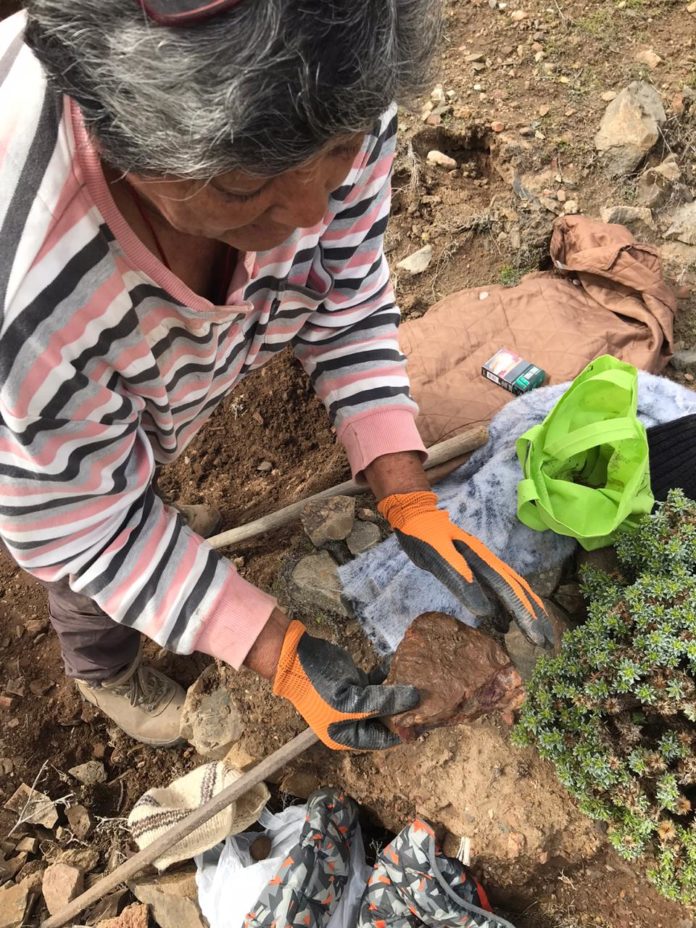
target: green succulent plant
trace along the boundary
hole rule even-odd
[[[674,490],[665,502],[633,532],[622,534],[615,545],[622,573],[612,576],[589,567],[582,575],[583,591],[588,601],[588,621],[566,635],[559,655],[538,661],[514,737],[518,744],[534,745],[556,767],[557,775],[587,815],[607,823],[609,841],[626,859],[646,858],[649,878],[666,897],[690,905],[696,900],[696,503]]]

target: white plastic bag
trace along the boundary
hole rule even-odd
[[[272,843],[269,858],[256,862],[251,858],[249,847],[261,832],[247,833],[227,838],[223,844],[195,858],[197,869],[196,877],[201,911],[212,928],[243,928],[244,919],[279,868],[288,853],[299,840],[307,810],[305,805],[289,807],[275,815],[263,810],[258,822]],[[366,864],[361,832],[357,825],[351,848],[350,877],[335,911],[326,928],[353,928],[357,921],[360,902],[371,870]]]

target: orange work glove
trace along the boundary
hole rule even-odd
[[[286,633],[273,684],[273,693],[289,700],[326,746],[338,750],[379,750],[393,747],[402,742],[380,722],[380,718],[406,711],[418,705],[419,695],[415,687],[402,685],[392,686],[375,685],[364,671],[356,667],[347,652],[328,641],[309,635],[301,621],[292,621]]]
[[[437,498],[434,492],[420,491],[388,496],[378,504],[379,511],[390,523],[404,551],[417,566],[430,572],[439,580],[476,616],[487,618],[494,616],[496,611],[488,596],[497,600],[514,619],[525,636],[536,645],[551,647],[554,641],[553,631],[541,600],[531,589],[526,581],[495,555],[481,541],[454,525],[446,511],[437,509]]]

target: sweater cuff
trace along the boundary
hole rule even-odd
[[[224,592],[218,600],[215,610],[206,621],[194,645],[194,649],[226,662],[236,669],[240,669],[249,652],[277,605],[277,600],[246,581],[235,571],[231,571],[230,578]]]
[[[421,437],[417,429],[413,413],[410,409],[396,409],[392,408],[375,411],[358,418],[351,418],[337,430],[337,437],[345,448],[354,478],[359,481],[364,481],[363,471],[376,459],[384,455],[402,452],[414,451],[420,454],[423,461],[427,459],[427,453]]]

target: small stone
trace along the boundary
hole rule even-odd
[[[504,131],[506,125],[502,121],[496,120],[491,123],[491,130],[496,133],[500,133]]]
[[[103,919],[97,922],[96,928],[148,928],[149,922],[149,913],[148,906],[138,903],[133,903],[123,909],[119,916]],[[119,901],[125,893],[121,892],[118,897]]]
[[[66,815],[70,829],[77,840],[82,841],[87,837],[91,830],[92,826],[92,819],[87,809],[82,805],[78,804],[67,809]]]
[[[431,245],[428,244],[397,263],[397,268],[404,270],[415,276],[424,272],[431,263],[433,255],[433,250]]]
[[[579,212],[579,203],[575,200],[567,200],[563,205],[563,209],[565,214],[575,214]]]
[[[544,117],[548,115],[550,111],[550,106],[548,105],[543,105],[538,108],[538,115],[543,118]]]
[[[435,104],[441,104],[446,101],[446,97],[443,85],[440,83],[435,85],[435,86],[431,92],[431,101]]]
[[[25,683],[23,677],[19,677],[8,680],[4,687],[6,693],[22,698],[25,696],[26,692]]]
[[[42,633],[48,630],[49,624],[48,619],[34,619],[27,622],[25,626],[27,633],[33,638]]]
[[[652,212],[648,207],[640,207],[621,205],[619,206],[605,207],[600,210],[600,216],[603,222],[610,224],[629,225],[638,222],[642,223],[650,227],[654,227]]]
[[[25,836],[16,844],[16,850],[19,852],[23,852],[29,854],[36,854],[39,848],[39,841],[37,837]]]
[[[84,848],[72,848],[61,852],[58,856],[55,862],[67,865],[78,869],[87,874],[94,870],[99,864],[99,852],[97,848],[93,847],[86,847]]]
[[[556,199],[561,203],[565,203],[567,200],[567,195],[565,189],[561,188],[556,192]]]
[[[617,96],[617,91],[608,91],[601,94],[601,98],[603,101],[608,103],[614,100]]]
[[[639,202],[643,205],[652,209],[656,208],[664,204],[670,196],[674,184],[681,179],[681,170],[675,156],[671,155],[657,167],[649,168],[639,177],[636,189],[636,195]]]
[[[434,150],[428,151],[427,158],[428,163],[451,170],[457,167],[457,161],[439,150],[432,149]]]
[[[694,0],[694,2],[689,3],[686,8],[688,13],[693,14],[691,15],[696,15],[696,0]]]
[[[154,920],[160,928],[205,928],[206,923],[201,915],[197,900],[198,895],[194,869],[187,870],[164,874],[154,878],[145,878],[128,884],[129,888],[139,902],[151,907]]]
[[[272,471],[273,465],[271,461],[263,460],[257,467],[257,471],[261,473],[268,473]]]
[[[345,540],[352,530],[355,518],[355,501],[353,497],[339,495],[328,498],[310,501],[304,506],[301,516],[302,524],[306,534],[315,547],[321,548],[328,542]]]
[[[190,743],[199,754],[210,760],[221,760],[228,752],[233,744],[239,741],[244,732],[244,725],[241,711],[217,665],[211,664],[202,673],[187,692],[181,716],[180,731],[181,737]]]
[[[61,863],[57,863],[49,866],[43,874],[42,889],[44,900],[50,914],[55,915],[82,892],[84,887],[84,873],[76,867]]]
[[[295,589],[295,597],[299,604],[309,608],[315,608],[327,610],[346,616],[348,612],[341,599],[342,588],[338,575],[337,566],[328,552],[324,551],[303,557],[294,568],[292,575],[292,579]]]
[[[5,808],[16,813],[25,823],[41,825],[51,831],[58,823],[58,813],[54,804],[50,798],[37,790],[33,790],[26,784],[22,784],[5,804]]]
[[[526,580],[534,592],[538,595],[544,598],[550,597],[554,592],[558,586],[561,580],[563,572],[563,563],[556,566],[537,571],[526,576]]]
[[[570,625],[553,604],[545,598],[544,602],[549,620],[554,632],[554,648],[550,651],[539,646],[533,644],[526,638],[517,625],[513,623],[504,637],[505,647],[510,658],[523,680],[527,682],[530,678],[538,660],[543,656],[547,656],[551,653],[558,653],[563,635],[569,630]]]
[[[29,683],[29,689],[32,695],[40,698],[56,685],[55,682],[47,681],[34,680]]]
[[[528,15],[526,11],[522,10],[515,10],[511,12],[510,17],[514,22],[519,22],[527,18]]]
[[[17,874],[27,862],[28,853],[24,852],[16,855],[4,861],[0,862],[0,880],[4,881],[14,879]]]
[[[266,860],[270,855],[272,844],[271,839],[266,835],[261,835],[253,841],[249,848],[249,852],[254,861]]]
[[[677,370],[693,374],[696,373],[696,349],[682,349],[674,352],[671,361],[671,365]]]
[[[68,773],[85,786],[93,786],[97,784],[106,782],[107,778],[107,774],[103,763],[95,760],[92,760],[68,769]]]
[[[675,239],[687,245],[696,245],[696,201],[685,204],[677,208],[671,215],[671,224],[665,234],[665,238],[670,239]]]
[[[365,507],[357,510],[356,514],[358,519],[362,521],[371,522],[377,522],[377,516],[375,512],[369,508]]]
[[[636,61],[647,66],[650,70],[654,70],[662,63],[663,59],[651,49],[645,49],[638,52],[635,56]]]
[[[516,832],[513,832],[507,835],[507,856],[511,859],[516,859],[520,857],[524,851],[526,844],[526,839],[524,835]]]
[[[381,541],[381,534],[378,526],[370,522],[358,521],[347,539],[347,544],[350,551],[353,556],[358,556],[373,547]]]
[[[0,695],[0,709],[8,712],[12,710],[16,704],[16,700],[12,696],[2,694],[4,695]]]
[[[695,379],[694,374],[690,373],[686,373],[685,375],[684,373],[684,380],[689,383],[693,383]]]
[[[25,880],[16,885],[12,884],[0,888],[0,928],[19,928],[23,925],[30,898],[33,892],[30,880]]]

